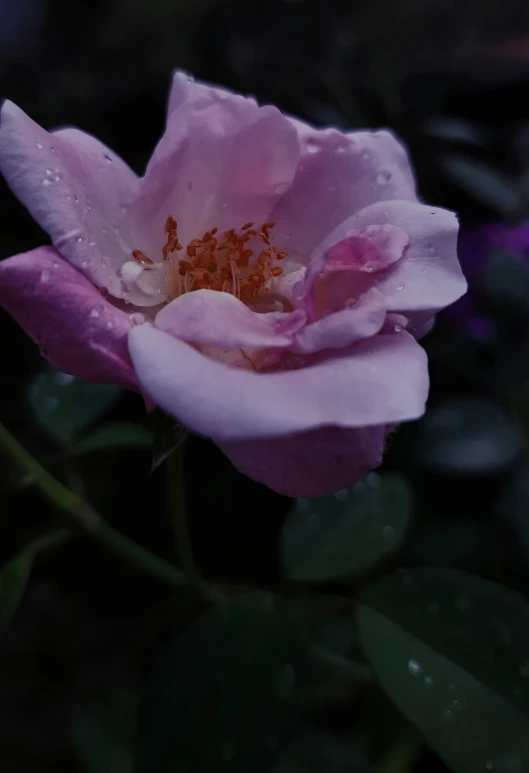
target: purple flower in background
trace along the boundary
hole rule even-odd
[[[470,227],[461,226],[458,243],[458,254],[463,271],[469,283],[469,292],[444,312],[446,318],[457,324],[475,338],[485,341],[491,339],[495,334],[495,323],[480,308],[477,296],[479,283],[491,255],[497,252],[507,252],[529,265],[529,222],[517,225],[513,225],[499,222]]]

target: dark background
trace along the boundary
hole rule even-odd
[[[353,128],[390,126],[409,146],[423,199],[459,212],[463,235],[482,223],[518,224],[529,217],[529,8],[526,0],[356,0],[237,2],[170,0],[0,0],[0,91],[47,129],[71,123],[99,137],[141,172],[163,127],[165,104],[172,69],[185,68],[198,79],[218,83],[319,124]],[[476,335],[469,310],[443,315],[425,342],[431,360],[432,392],[427,419],[397,430],[384,465],[408,476],[418,502],[413,529],[392,564],[439,564],[459,567],[528,591],[529,540],[522,516],[529,498],[525,441],[529,405],[528,380],[529,236],[525,248],[490,265],[493,248],[485,241],[472,255],[478,267],[470,288],[486,331]],[[149,670],[154,652],[200,610],[200,602],[183,594],[176,599],[165,586],[132,570],[86,539],[77,538],[39,558],[14,623],[0,638],[0,765],[3,773],[85,770],[69,738],[73,707],[108,689],[136,689]],[[32,453],[62,478],[81,474],[88,497],[115,526],[167,558],[173,558],[173,540],[167,520],[163,469],[151,474],[149,449],[96,454],[74,461],[50,439],[28,407],[27,390],[44,363],[34,345],[6,314],[0,311],[0,417]],[[211,443],[191,437],[185,443],[186,496],[196,557],[207,576],[270,585],[279,581],[276,539],[291,502],[239,476]],[[37,535],[53,526],[54,513],[4,460],[0,504],[0,558],[6,562]],[[0,259],[35,247],[47,239],[4,185],[0,182]],[[150,425],[139,397],[124,393],[104,419]],[[355,727],[362,696],[354,693],[324,720],[333,730]],[[426,751],[416,760],[417,770],[443,769],[433,754]]]

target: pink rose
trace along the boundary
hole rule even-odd
[[[0,168],[11,188],[51,237],[53,245],[12,257],[0,263],[0,301],[59,368],[87,380],[118,383],[141,391],[195,432],[211,437],[242,472],[282,493],[295,496],[321,496],[352,484],[381,462],[387,432],[396,424],[423,414],[428,387],[426,355],[415,338],[431,326],[434,314],[463,295],[466,286],[456,256],[457,219],[452,213],[419,203],[406,152],[388,131],[343,133],[333,129],[318,130],[240,96],[197,83],[177,72],[171,91],[166,129],[141,180],[117,156],[92,137],[72,128],[47,133],[10,102],[3,105],[0,128]]]

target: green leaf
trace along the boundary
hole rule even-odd
[[[9,561],[0,571],[0,632],[4,630],[9,626],[22,597],[29,577],[33,560],[33,552],[29,551],[25,551]]]
[[[282,537],[282,561],[288,576],[297,580],[312,580],[317,581],[341,578],[361,572],[398,547],[410,522],[412,507],[410,490],[404,478],[397,475],[379,475],[373,473],[363,482],[325,498],[312,500],[297,500],[292,513],[283,528]]]
[[[519,212],[521,204],[521,199],[516,180],[510,179],[490,165],[474,157],[455,154],[448,154],[440,157],[440,163],[449,177],[475,199],[507,217]]]
[[[62,442],[68,442],[92,422],[101,416],[115,404],[123,392],[121,387],[113,385],[88,383],[53,368],[49,368],[37,374],[30,386],[28,393],[29,404],[32,412],[40,425],[54,438]]]
[[[143,426],[130,423],[120,422],[106,424],[96,428],[88,434],[79,439],[74,446],[75,453],[82,454],[119,449],[134,448],[146,448],[151,446],[153,441],[153,437],[150,431]]]
[[[173,642],[162,655],[144,697],[141,713],[136,771],[142,773],[268,773],[288,736],[297,712],[297,691],[305,665],[307,644],[302,627],[295,616],[267,595],[242,598],[207,613]]]
[[[172,417],[157,409],[154,414],[153,423],[153,454],[151,471],[155,470],[169,458],[181,445],[184,442],[187,435],[187,430]]]
[[[521,441],[518,431],[506,413],[499,407],[485,400],[465,397],[451,400],[431,411],[421,420],[415,451],[418,462],[423,466],[441,473],[456,475],[486,475],[503,470],[514,461],[521,448]]]
[[[111,692],[93,703],[75,707],[71,728],[72,739],[77,755],[89,773],[133,773],[133,748],[137,724],[138,698],[133,692]]]
[[[70,535],[65,529],[40,537],[4,565],[0,570],[0,633],[8,627],[18,607],[27,584],[35,557],[39,551],[56,546]]]
[[[358,622],[362,645],[383,688],[406,716],[416,725],[450,768],[461,773],[480,773],[484,771],[523,772],[529,765],[529,605],[523,597],[505,587],[455,570],[427,568],[400,571],[379,581],[364,591],[358,613]]]

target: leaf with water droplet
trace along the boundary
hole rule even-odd
[[[331,580],[357,574],[383,558],[398,547],[409,525],[412,509],[411,490],[402,476],[371,474],[365,481],[347,489],[341,490],[332,496],[313,500],[298,500],[283,528],[281,546],[283,565],[288,575],[295,580]]]
[[[449,767],[460,773],[477,773],[486,769],[487,762],[494,762],[493,769],[500,770],[499,761],[515,757],[525,770],[529,762],[529,604],[525,598],[505,587],[456,570],[433,568],[416,568],[407,571],[405,584],[398,573],[379,580],[363,592],[357,618],[361,642],[380,684],[396,704],[419,729]],[[437,606],[436,615],[427,615],[424,611],[434,600]],[[499,626],[510,634],[507,641],[498,634]]]
[[[115,404],[123,392],[123,388],[113,385],[87,383],[51,367],[35,375],[28,389],[28,400],[31,411],[39,424],[55,439],[64,442],[69,441],[87,426],[101,416]]]
[[[270,596],[258,595],[241,598],[205,614],[173,642],[165,651],[156,667],[143,699],[138,737],[136,767],[137,773],[173,773],[178,770],[214,773],[268,773],[287,740],[297,712],[297,692],[304,673],[308,646],[306,637],[296,615]]]

